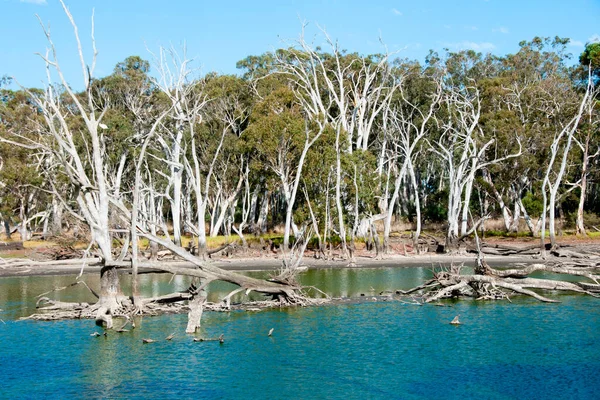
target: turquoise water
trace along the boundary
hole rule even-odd
[[[527,298],[505,302],[448,302],[449,307],[417,306],[396,302],[377,302],[257,312],[205,313],[200,337],[216,337],[224,333],[226,342],[192,342],[192,336],[183,334],[187,316],[175,315],[141,319],[135,331],[119,334],[111,331],[107,337],[89,337],[97,328],[89,321],[34,322],[14,320],[25,308],[16,305],[23,301],[30,305],[30,291],[40,289],[45,278],[7,278],[0,281],[0,319],[0,369],[2,380],[0,398],[170,398],[279,399],[283,398],[400,399],[442,398],[518,399],[585,399],[598,398],[600,391],[600,300],[578,296],[560,296],[561,304],[544,304]],[[362,270],[327,270],[309,271],[302,280],[309,285],[321,280],[319,287],[338,294],[369,294],[372,289],[409,287],[428,273],[425,269],[384,269]],[[152,277],[146,283],[157,293],[167,289],[170,277]],[[447,323],[458,313],[464,325],[455,327]],[[162,340],[173,331],[178,333],[171,342]],[[143,344],[141,338],[158,339],[157,343]],[[50,287],[70,278],[57,277]],[[273,337],[266,336],[273,327]]]

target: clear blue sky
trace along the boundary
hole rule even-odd
[[[66,0],[78,24],[85,46],[89,50],[90,15],[95,8],[96,39],[99,53],[96,77],[110,74],[115,64],[133,54],[150,60],[146,47],[154,51],[161,46],[187,44],[188,54],[196,59],[203,72],[236,73],[235,63],[249,55],[261,54],[283,45],[282,39],[298,38],[302,21],[308,22],[311,39],[320,25],[347,50],[363,53],[381,52],[380,36],[391,51],[400,50],[399,56],[422,61],[430,48],[440,51],[445,47],[454,50],[468,48],[502,55],[517,51],[519,40],[531,40],[535,36],[558,36],[571,38],[570,52],[578,56],[586,42],[600,39],[600,0],[454,0],[391,1],[385,0],[372,0],[370,6],[366,0],[260,0],[253,1],[205,0]],[[24,86],[41,86],[45,78],[44,63],[33,53],[45,51],[47,44],[35,14],[51,26],[51,32],[58,49],[60,61],[69,81],[75,87],[83,86],[72,29],[57,0],[0,0],[0,75],[15,76]],[[316,44],[322,43],[322,38],[316,38]]]

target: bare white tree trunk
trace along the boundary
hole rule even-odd
[[[488,170],[486,169],[482,169],[482,174],[483,178],[488,184],[491,188],[497,203],[500,208],[502,213],[504,226],[506,231],[509,231],[513,220],[509,210],[502,196],[498,191],[496,187]],[[516,202],[515,203],[515,208],[518,208]]]
[[[287,188],[284,191],[286,198],[286,218],[285,222],[283,247],[284,251],[287,251],[289,247],[290,230],[292,226],[292,216],[298,189],[302,174],[305,159],[308,152],[315,142],[317,141],[324,131],[324,125],[319,126],[318,131],[312,135],[307,122],[305,125],[305,139],[303,149],[302,151],[296,167],[296,171],[291,189]],[[282,181],[286,180],[282,175],[281,177]]]
[[[57,52],[49,32],[42,26],[49,44],[49,49],[43,58],[47,66],[48,85],[44,93],[40,95],[29,92],[41,111],[45,123],[38,144],[54,157],[64,170],[71,184],[77,188],[76,200],[79,208],[79,218],[87,223],[92,233],[92,239],[97,245],[107,266],[112,259],[112,240],[109,229],[109,213],[112,189],[110,189],[107,177],[116,173],[115,169],[106,161],[103,134],[98,130],[106,127],[101,122],[107,109],[105,104],[102,108],[95,100],[92,84],[97,54],[95,44],[92,19],[92,41],[93,57],[91,65],[85,61],[77,26],[69,10],[61,0],[62,7],[70,21],[74,31],[85,89],[82,95],[74,93],[65,78],[57,57]],[[98,308],[97,321],[112,325],[111,313],[117,308],[123,299],[120,290],[118,275],[114,267],[106,266],[101,270],[101,288]],[[83,120],[83,130],[74,133],[68,119],[74,116]],[[51,69],[58,75],[60,85],[53,85],[51,79]],[[63,95],[73,104],[68,110],[62,100]],[[85,144],[84,148],[76,144],[76,135],[83,139]],[[64,194],[56,191],[56,195],[62,195],[64,205]],[[57,92],[60,86],[64,93]]]
[[[577,112],[555,137],[550,147],[550,158],[542,184],[543,202],[542,225],[540,239],[542,250],[542,254],[545,255],[545,236],[546,212],[548,215],[548,226],[550,239],[552,248],[556,247],[555,226],[555,214],[557,195],[564,175],[566,171],[568,160],[568,156],[574,139],[574,135],[578,127],[588,101],[593,100],[593,82],[591,78],[591,68],[590,66],[587,89],[582,98]],[[555,167],[555,163],[558,157],[560,157],[560,164],[557,171],[553,174]],[[554,174],[554,181],[551,180]]]
[[[265,233],[267,230],[267,224],[269,209],[270,200],[271,192],[268,190],[264,190],[262,197],[261,205],[258,218],[256,224],[261,233]]]
[[[577,140],[577,144],[580,148],[582,152],[582,156],[581,175],[579,187],[580,187],[580,196],[577,213],[576,224],[577,234],[586,236],[587,235],[584,223],[584,209],[587,191],[587,178],[589,171],[589,167],[590,161],[597,157],[600,152],[599,148],[595,153],[590,155],[590,143],[591,137],[599,121],[593,119],[595,103],[595,101],[589,101],[586,110],[588,117],[586,133],[583,142]]]
[[[344,214],[341,199],[341,159],[340,136],[340,129],[338,128],[336,132],[336,170],[335,193],[335,200],[338,217],[338,231],[341,242],[341,255],[344,259],[348,257],[347,247],[346,240],[346,231],[344,221]]]
[[[488,140],[483,136],[483,132],[479,124],[479,120],[481,113],[481,102],[479,90],[474,86],[449,87],[444,100],[450,117],[444,122],[438,121],[443,128],[443,132],[436,145],[431,148],[440,158],[445,165],[448,178],[448,205],[446,245],[448,251],[453,251],[457,249],[459,236],[467,234],[467,219],[472,188],[476,172],[490,165],[499,163],[511,158],[518,157],[521,153],[521,143],[518,137],[516,139],[519,145],[519,151],[513,154],[496,154],[496,158],[486,160],[486,153],[489,147],[495,142],[494,138]]]
[[[183,147],[184,131],[201,121],[200,112],[206,103],[206,99],[199,87],[203,81],[199,79],[194,79],[194,72],[190,67],[192,60],[187,58],[185,47],[181,56],[172,48],[168,51],[161,46],[158,57],[154,55],[156,66],[159,76],[155,83],[171,102],[172,119],[175,126],[159,137],[165,156],[165,161],[170,171],[168,190],[172,187],[172,195],[166,193],[170,203],[175,245],[181,246],[182,220],[182,190],[184,167]]]

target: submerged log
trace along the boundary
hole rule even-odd
[[[194,338],[193,341],[196,342],[217,341],[219,341],[219,343],[223,344],[224,342],[224,334],[222,334],[217,338]]]

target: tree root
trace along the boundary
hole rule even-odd
[[[400,294],[408,294],[418,292],[423,293],[423,300],[428,303],[446,298],[471,297],[481,300],[491,300],[506,299],[510,301],[510,295],[515,293],[532,297],[540,301],[554,303],[560,301],[543,296],[537,291],[561,291],[586,294],[595,297],[600,297],[600,276],[594,273],[600,271],[600,265],[584,264],[580,267],[573,263],[565,264],[556,262],[551,264],[534,264],[516,269],[499,270],[492,268],[480,259],[474,274],[461,274],[462,266],[453,265],[434,271],[434,277],[423,284],[407,291],[395,291]],[[584,278],[592,282],[578,281],[571,281],[531,278],[530,274],[538,271],[580,278]]]
[[[333,299],[312,299],[308,300],[304,299],[294,302],[286,301],[282,303],[279,299],[271,300],[253,301],[227,305],[223,302],[215,303],[204,302],[203,307],[203,311],[220,312],[243,311],[258,311],[266,309],[280,308],[284,306],[307,306],[327,304]],[[29,316],[20,318],[20,320],[53,321],[75,319],[96,319],[98,308],[93,305],[82,305],[80,309],[75,307],[50,309],[40,308],[41,312],[33,314]],[[180,301],[171,303],[147,302],[143,307],[138,316],[156,316],[168,314],[178,314],[189,313],[191,309],[187,302]],[[115,330],[123,329],[129,323],[133,323],[133,310],[121,310],[123,311],[110,315],[114,322],[115,318],[124,318],[126,321]]]

